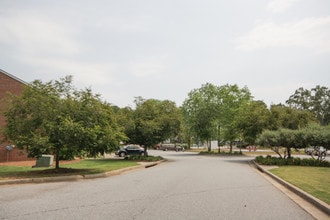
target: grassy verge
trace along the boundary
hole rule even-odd
[[[138,165],[137,161],[120,160],[114,159],[90,159],[86,160],[82,160],[78,162],[64,165],[60,165],[60,169],[57,170],[53,168],[31,168],[31,166],[1,166],[0,171],[0,179],[11,178],[26,178],[45,177],[61,175],[75,175],[92,174],[105,172]]]
[[[281,167],[269,170],[270,172],[278,176],[288,182],[298,187],[306,192],[323,201],[330,205],[330,193],[329,189],[330,183],[330,168],[322,167],[312,167],[290,166],[281,166]]]

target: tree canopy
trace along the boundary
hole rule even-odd
[[[44,83],[38,80],[27,86],[21,96],[12,96],[10,105],[5,114],[7,121],[5,132],[6,138],[12,141],[19,147],[26,147],[30,156],[39,156],[43,154],[56,154],[56,168],[59,168],[59,158],[67,159],[79,155],[93,156],[116,150],[121,142],[138,144],[149,147],[169,139],[176,141],[182,141],[184,132],[187,136],[186,140],[190,143],[191,139],[208,143],[208,150],[210,150],[210,140],[218,140],[218,147],[221,143],[230,142],[230,151],[232,151],[232,143],[237,140],[254,145],[259,134],[258,143],[273,146],[286,146],[290,157],[290,147],[301,147],[318,143],[329,146],[327,130],[310,128],[310,124],[318,121],[322,125],[329,125],[330,115],[330,91],[325,87],[317,86],[310,90],[299,88],[287,101],[288,106],[280,104],[270,106],[269,110],[263,101],[254,101],[247,87],[240,88],[236,85],[227,84],[220,86],[207,83],[196,89],[190,91],[181,108],[178,108],[174,102],[169,100],[145,99],[137,96],[135,100],[136,108],[119,108],[101,100],[100,96],[92,93],[91,89],[78,90],[73,87],[71,75],[62,79]],[[298,134],[292,130],[299,130]]]
[[[188,95],[188,98],[184,101],[183,106],[183,110],[185,123],[189,130],[192,134],[197,136],[201,141],[208,141],[214,136],[214,132],[216,128],[217,124],[216,122],[220,115],[220,112],[218,96],[218,88],[212,84],[209,83],[201,86],[201,88],[192,90]]]
[[[270,112],[267,108],[265,103],[261,101],[250,101],[240,106],[239,110],[235,118],[234,123],[235,128],[240,132],[243,143],[254,145],[257,137],[262,131],[270,126],[269,124]]]
[[[146,148],[152,146],[168,139],[179,135],[181,123],[180,110],[176,106],[174,102],[167,100],[162,101],[154,99],[145,100],[141,97],[137,97],[135,101],[136,107],[132,115],[133,119],[131,122],[132,128],[129,129],[127,134],[130,142],[142,145]]]
[[[307,110],[299,109],[294,108],[280,104],[276,105],[272,105],[270,108],[269,128],[272,130],[276,130],[281,128],[296,129],[302,128],[307,126],[308,124],[317,122],[316,118],[312,113]]]
[[[56,168],[59,168],[59,161],[61,156],[66,157],[73,156],[85,153],[91,156],[114,150],[118,145],[120,140],[125,139],[125,135],[118,126],[113,114],[111,106],[109,104],[102,102],[99,96],[92,93],[90,89],[78,91],[72,87],[72,76],[68,76],[58,81],[52,81],[45,83],[37,80],[27,86],[21,96],[13,96],[9,107],[5,114],[7,121],[5,132],[7,139],[11,140],[19,147],[26,147],[29,155],[37,157],[43,154],[56,154]]]
[[[311,112],[316,116],[319,121],[321,125],[328,125],[330,122],[330,90],[326,87],[317,85],[316,87],[311,89],[312,90],[305,89],[302,87],[296,90],[294,94],[290,96],[290,97],[286,102],[290,106],[299,109],[307,110]]]
[[[277,130],[267,130],[263,131],[261,135],[259,136],[257,141],[260,145],[264,146],[268,146],[272,147],[274,151],[282,157],[280,153],[280,148],[283,147],[286,149],[285,153],[285,157],[291,158],[291,148],[305,148],[309,146],[323,146],[329,149],[330,145],[330,126],[321,126],[317,124],[311,124],[306,127],[298,129],[292,130],[294,129],[281,128]]]
[[[183,112],[186,125],[193,135],[195,135],[202,141],[210,142],[212,137],[213,138],[217,137],[219,141],[221,131],[221,137],[225,140],[233,141],[238,135],[237,131],[234,124],[234,119],[238,112],[241,105],[252,99],[250,92],[246,87],[240,88],[236,85],[228,85],[218,86],[208,83],[199,88],[193,90],[188,94],[188,98],[183,102]],[[210,152],[210,144],[208,149]]]

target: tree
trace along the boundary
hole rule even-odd
[[[11,140],[19,147],[26,147],[29,155],[37,157],[43,154],[56,154],[56,169],[58,169],[61,156],[68,157],[81,154],[83,152],[93,156],[111,150],[114,146],[118,146],[118,142],[125,137],[117,125],[112,113],[110,105],[102,103],[99,96],[92,94],[91,90],[78,91],[73,88],[71,75],[59,80],[46,83],[37,80],[27,86],[21,97],[13,97],[11,104],[5,114],[7,121],[5,132],[7,139]]]
[[[220,110],[218,96],[218,87],[215,86],[209,83],[208,83],[199,88],[200,89],[195,89],[188,93],[188,98],[184,102],[182,108],[184,117],[185,127],[187,128],[188,132],[195,136],[202,141],[210,142],[211,138],[215,136],[215,132],[217,128],[217,124],[220,114]],[[208,148],[210,152],[210,144]]]
[[[306,110],[298,109],[286,106],[280,104],[278,105],[272,105],[270,108],[270,116],[269,121],[270,129],[275,130],[281,128],[296,129],[305,127],[309,124],[317,121],[317,120],[313,115],[312,113]]]
[[[227,84],[220,87],[218,96],[219,98],[220,112],[221,112],[218,123],[221,128],[225,132],[222,132],[224,141],[229,141],[230,145],[230,153],[232,153],[232,146],[233,142],[238,138],[240,139],[240,130],[236,129],[235,124],[235,118],[237,117],[240,110],[246,103],[251,101],[252,99],[251,93],[247,87],[240,88],[236,85],[229,85]]]
[[[321,126],[317,124],[310,124],[310,125],[303,129],[299,129],[298,133],[297,134],[297,138],[296,142],[298,148],[303,148],[311,146],[322,146],[328,149],[330,148],[330,125],[326,126]]]
[[[184,118],[186,125],[192,133],[202,140],[210,143],[211,139],[217,137],[218,141],[221,128],[221,135],[224,140],[230,141],[231,150],[232,152],[232,143],[238,135],[234,125],[234,119],[238,112],[241,105],[251,99],[251,95],[248,89],[245,87],[241,89],[236,85],[229,85],[227,84],[219,87],[208,83],[199,88],[193,90],[188,94],[188,98],[183,103]],[[210,151],[210,145],[208,145],[208,150]]]
[[[284,159],[286,156],[291,159],[291,148],[296,148],[296,149],[309,147],[310,146],[323,146],[327,148],[330,146],[330,126],[322,126],[315,124],[311,124],[306,127],[294,130],[291,129],[281,128],[277,130],[267,130],[263,131],[261,135],[259,135],[257,142],[263,146],[270,146],[281,158],[282,156],[280,150],[282,146],[286,149],[284,153]]]
[[[129,137],[133,137],[135,132],[134,114],[134,110],[130,107],[125,107],[123,108],[115,108],[115,116],[119,125],[123,128],[123,132],[125,133],[128,138],[126,141],[130,141],[131,138]]]
[[[235,118],[235,128],[241,133],[242,137],[244,143],[249,144],[255,144],[255,141],[257,137],[264,129],[268,128],[269,124],[270,112],[267,108],[266,104],[262,101],[249,101],[251,102],[247,102],[241,106],[236,117]]]
[[[289,157],[287,158],[291,158],[291,148],[295,146],[295,135],[293,130],[288,129],[284,128],[281,128],[275,131],[273,130],[265,130],[258,138],[257,142],[262,146],[270,146],[274,152],[275,152],[282,158],[281,152],[281,148],[284,147],[286,150],[282,153],[284,153],[284,158]]]
[[[81,149],[87,152],[87,156],[95,156],[99,154],[99,153],[103,154],[106,152],[111,152],[117,149],[120,141],[126,141],[126,136],[124,135],[122,127],[119,126],[116,118],[113,111],[113,106],[106,102],[102,102],[99,95],[94,95],[90,89],[86,89],[85,91],[79,91],[75,93],[75,98],[74,102],[77,106],[76,111],[72,111],[73,107],[72,105],[68,105],[67,112],[70,112],[70,116],[74,123],[78,123],[82,126],[81,135],[84,136],[80,138],[77,147],[85,146]],[[77,135],[78,131],[76,131],[72,134]],[[72,136],[71,139],[75,139]]]
[[[290,96],[286,103],[290,106],[298,109],[307,110],[313,113],[319,121],[321,125],[328,125],[330,121],[330,90],[326,87],[317,85],[316,87],[309,90],[305,89],[302,87],[296,90],[294,94]]]
[[[171,137],[175,137],[179,134],[180,126],[180,110],[176,106],[174,102],[167,100],[162,101],[154,99],[145,100],[140,97],[135,99],[136,108],[133,114],[134,125],[134,129],[128,136],[130,141],[144,146],[145,150],[145,153],[147,153],[147,148],[163,141]]]

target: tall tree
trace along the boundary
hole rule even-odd
[[[135,129],[134,116],[134,110],[130,107],[126,107],[122,108],[115,108],[115,114],[118,124],[123,128],[123,132],[125,133],[128,138],[126,141],[132,141],[129,139],[131,139],[130,137],[134,136]]]
[[[215,86],[209,83],[207,83],[200,88],[192,90],[188,95],[188,98],[183,102],[183,107],[185,122],[191,132],[203,141],[210,143],[211,138],[218,138],[219,132],[221,129],[221,135],[223,139],[232,142],[238,135],[234,125],[234,119],[238,112],[241,105],[251,99],[251,95],[248,89],[245,87],[241,89],[236,85],[231,85]],[[208,149],[210,152],[210,144],[208,144]]]
[[[190,133],[195,136],[200,140],[204,142],[205,141],[208,143],[211,141],[211,138],[215,136],[218,123],[217,123],[220,116],[220,110],[218,96],[218,87],[212,84],[208,83],[199,88],[200,89],[195,89],[188,93],[188,98],[184,102],[182,107],[184,116],[185,126]],[[208,144],[208,149],[210,152],[210,145]]]
[[[102,103],[99,96],[94,94],[88,89],[81,91],[75,90],[72,85],[72,77],[68,76],[58,81],[51,81],[47,83],[43,83],[38,80],[27,86],[22,95],[13,99],[9,108],[5,115],[7,119],[7,126],[5,132],[7,138],[11,140],[19,147],[26,147],[30,156],[39,156],[42,154],[56,154],[56,168],[59,168],[59,161],[61,156],[78,155],[83,151],[93,156],[100,153],[111,150],[114,146],[118,146],[118,142],[125,137],[117,125],[112,113],[111,107],[107,103]]]
[[[309,90],[305,89],[302,87],[296,90],[294,94],[290,96],[286,103],[295,108],[300,109],[307,110],[311,112],[316,116],[319,121],[321,125],[328,125],[330,122],[330,90],[326,87],[317,85],[316,87]]]
[[[248,102],[252,100],[251,93],[247,87],[240,88],[236,85],[229,85],[227,84],[220,87],[218,95],[219,98],[220,112],[221,113],[219,118],[220,122],[218,123],[224,131],[222,136],[225,141],[229,141],[230,145],[230,152],[232,152],[232,144],[235,139],[240,139],[240,132],[235,126],[235,120],[242,106],[243,106]]]
[[[136,108],[133,114],[134,126],[134,131],[128,135],[130,141],[145,146],[145,154],[147,151],[147,147],[149,147],[166,140],[166,139],[177,136],[179,134],[180,126],[180,110],[176,106],[174,102],[166,100],[162,101],[154,99],[145,100],[140,97],[135,99]]]
[[[269,124],[270,111],[267,108],[266,104],[262,101],[249,101],[251,102],[247,102],[241,106],[237,115],[235,118],[235,127],[241,134],[244,142],[248,144],[254,144],[258,134],[260,134],[263,130],[268,128]]]
[[[280,104],[278,105],[272,105],[270,108],[270,120],[269,118],[270,129],[275,130],[281,128],[296,129],[305,127],[310,123],[316,122],[317,120],[312,113],[306,110],[298,109],[286,106]]]

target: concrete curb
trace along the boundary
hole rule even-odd
[[[251,161],[253,164],[259,171],[260,171],[266,174],[276,181],[281,184],[287,188],[291,191],[307,201],[312,204],[319,209],[328,215],[330,215],[330,205],[329,205],[315,197],[305,192],[293,185],[280,178],[266,170],[261,166],[258,164],[253,160]]]
[[[121,174],[122,173],[134,170],[153,167],[161,163],[167,161],[165,160],[160,160],[162,161],[152,162],[147,162],[136,166],[124,168],[123,169],[115,170],[103,173],[92,174],[80,175],[74,175],[62,176],[50,177],[32,178],[20,179],[0,180],[0,185],[18,184],[33,183],[39,183],[54,182],[71,181],[75,181],[87,179],[102,178]]]

